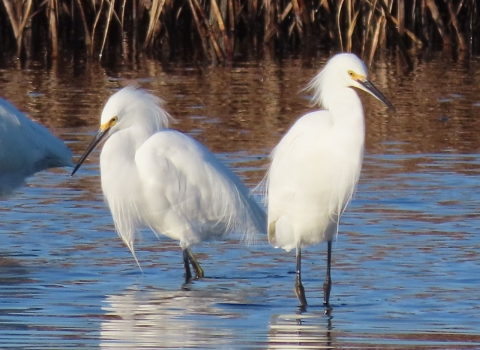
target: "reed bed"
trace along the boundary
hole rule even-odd
[[[62,50],[71,49],[101,58],[106,54],[134,55],[143,52],[170,56],[181,55],[196,59],[219,61],[229,60],[247,50],[257,50],[267,45],[281,53],[304,47],[322,48],[326,47],[344,51],[354,51],[370,62],[379,49],[398,48],[408,65],[412,65],[409,56],[414,48],[436,47],[446,48],[465,53],[474,53],[478,51],[480,19],[476,0],[235,0],[0,0],[0,51],[11,51],[22,57],[28,57],[40,53],[56,58]]]

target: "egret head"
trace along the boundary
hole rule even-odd
[[[167,128],[171,118],[162,107],[163,101],[159,98],[141,89],[131,86],[127,86],[117,92],[109,98],[102,112],[100,123],[100,130],[109,130],[110,134],[118,130],[124,129],[136,125],[151,128],[157,131],[162,128]]]
[[[102,140],[106,139],[110,135],[120,130],[135,126],[145,129],[147,133],[152,134],[163,128],[167,128],[172,119],[168,113],[162,108],[162,100],[144,90],[131,86],[127,86],[110,97],[105,106],[102,112],[99,131],[90,145],[82,156],[73,170],[72,175],[76,172],[86,158]]]
[[[354,54],[348,53],[342,53],[336,55],[329,60],[322,71],[312,79],[307,88],[314,90],[314,103],[323,105],[328,110],[329,101],[327,96],[330,96],[330,92],[334,94],[335,89],[352,87],[360,89],[371,94],[384,104],[390,109],[394,110],[393,106],[383,95],[368,79],[368,71],[363,61]]]

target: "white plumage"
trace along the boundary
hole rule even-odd
[[[53,135],[43,126],[31,120],[16,108],[9,102],[0,97],[0,197],[8,195],[15,189],[23,184],[26,178],[38,172],[48,168],[68,166],[74,166],[71,160],[72,154],[62,141]]]
[[[337,232],[338,220],[351,198],[359,177],[363,154],[363,132],[353,135],[358,141],[328,137],[339,128],[345,131],[340,134],[348,134],[342,122],[334,123],[330,114],[326,111],[318,111],[307,114],[297,121],[275,149],[271,156],[272,162],[269,173],[268,202],[269,241],[274,245],[289,250],[332,240]],[[361,132],[364,123],[357,125]]]
[[[309,113],[298,120],[282,139],[271,154],[271,164],[267,177],[268,233],[269,240],[272,245],[288,250],[295,248],[297,252],[297,276],[295,291],[303,308],[307,305],[301,281],[301,248],[327,241],[328,250],[327,278],[324,288],[324,303],[328,306],[331,281],[330,270],[331,242],[338,232],[339,220],[354,193],[360,174],[363,159],[365,127],[362,103],[352,86],[369,92],[389,107],[394,108],[386,99],[367,79],[367,70],[363,62],[353,54],[338,54],[328,61],[327,65],[311,82],[307,88],[314,89],[313,103],[322,106],[326,109]]]
[[[248,190],[237,176],[217,159],[208,149],[198,142],[182,133],[168,128],[170,117],[161,107],[161,100],[143,90],[130,87],[126,87],[110,97],[102,113],[100,131],[75,168],[74,173],[87,156],[104,137],[110,136],[106,142],[101,153],[100,162],[102,189],[111,212],[118,233],[134,255],[134,244],[136,231],[142,227],[150,227],[157,235],[161,234],[179,241],[184,253],[186,280],[190,280],[188,262],[192,263],[198,279],[203,276],[203,272],[190,251],[189,247],[202,241],[216,239],[235,231],[243,233],[247,240],[251,240],[256,232],[265,232],[266,223],[264,212],[250,195]]]

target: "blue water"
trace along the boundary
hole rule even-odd
[[[136,250],[143,270],[142,275],[128,250],[116,235],[109,213],[99,192],[88,193],[76,188],[79,182],[98,183],[98,168],[95,164],[87,165],[76,177],[70,178],[67,171],[45,172],[36,176],[10,200],[3,202],[1,235],[3,244],[0,272],[0,343],[2,347],[43,348],[90,347],[131,348],[257,348],[360,347],[445,346],[452,348],[480,346],[480,305],[477,292],[480,281],[480,249],[479,224],[475,201],[480,191],[474,174],[464,175],[452,171],[453,163],[467,162],[479,165],[480,155],[429,154],[410,157],[395,154],[366,156],[364,171],[356,196],[344,218],[338,240],[334,243],[332,309],[330,316],[324,314],[321,289],[325,271],[325,245],[312,248],[304,252],[303,275],[310,307],[301,314],[293,291],[295,255],[271,248],[262,236],[256,245],[246,246],[234,241],[204,244],[194,249],[206,272],[206,278],[182,288],[183,272],[180,248],[167,238],[159,240],[145,230]],[[407,157],[422,169],[417,172],[402,172],[401,165]],[[245,164],[241,157],[236,164]]]
[[[324,314],[322,286],[325,274],[326,244],[304,250],[302,271],[309,307],[301,313],[293,289],[296,254],[272,248],[264,236],[258,237],[257,243],[247,246],[233,239],[203,244],[192,248],[207,274],[203,280],[184,286],[182,255],[177,243],[165,238],[158,239],[148,230],[143,231],[136,249],[143,273],[115,232],[111,217],[101,195],[97,151],[73,178],[67,170],[47,171],[34,176],[10,198],[0,201],[0,348],[53,349],[102,347],[116,349],[162,348],[213,349],[423,348],[480,349],[480,216],[477,211],[480,200],[480,157],[474,136],[476,121],[471,117],[471,125],[456,115],[456,105],[445,108],[445,104],[458,102],[440,102],[449,121],[439,121],[440,112],[415,117],[412,125],[403,123],[412,110],[401,111],[409,104],[384,88],[385,95],[392,96],[399,114],[378,119],[385,111],[363,95],[370,116],[367,120],[367,146],[363,169],[356,196],[342,218],[339,235],[333,246],[331,313]],[[172,114],[180,120],[177,127],[205,143],[253,188],[262,178],[267,163],[266,156],[296,115],[308,107],[301,95],[290,101],[283,101],[275,86],[258,88],[256,100],[249,86],[249,75],[233,80],[248,98],[226,91],[223,95],[225,70],[211,71],[200,77],[183,68],[145,80],[151,72],[126,70],[118,80],[115,74],[100,75],[96,66],[89,77],[73,81],[66,78],[39,79],[37,89],[20,87],[17,103],[28,101],[23,109],[40,118],[49,107],[58,118],[48,126],[66,141],[77,156],[84,151],[98,126],[99,114],[105,99],[115,87],[135,76],[138,82],[154,81],[147,87],[167,91]],[[290,65],[260,71],[285,71],[286,77],[298,77],[302,81],[284,80],[282,87],[299,86],[315,71],[309,68],[302,78],[303,66],[294,60]],[[46,78],[48,71],[0,71],[0,77],[21,74],[21,80],[37,75]],[[239,70],[239,74],[252,74],[258,83],[256,64]],[[294,115],[285,120],[269,118],[280,111]],[[447,97],[451,95],[432,88],[432,94]],[[85,86],[101,86],[88,95]],[[175,85],[179,77],[187,79],[186,85]],[[406,77],[402,89],[407,89],[413,83]],[[64,88],[46,89],[53,82]],[[200,91],[205,79],[210,90]],[[471,113],[476,113],[474,103],[469,101]],[[42,91],[32,97],[24,92]],[[71,95],[80,98],[73,106]],[[78,119],[70,124],[70,115]],[[293,106],[289,113],[284,106]]]

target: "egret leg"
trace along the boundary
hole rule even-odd
[[[307,305],[304,288],[301,281],[301,248],[297,246],[296,251],[296,279],[294,289],[295,293],[297,297],[300,302],[302,308],[305,308]]]
[[[332,282],[331,279],[331,262],[332,242],[328,240],[327,266],[327,272],[325,281],[323,286],[324,294],[324,304],[325,306],[329,306],[329,301]]]
[[[200,279],[204,277],[204,272],[199,263],[189,248],[186,249],[188,256],[188,258],[195,272],[195,277],[196,279]]]
[[[185,283],[189,283],[192,278],[192,276],[189,263],[189,250],[188,248],[183,250],[183,259],[185,270]]]

